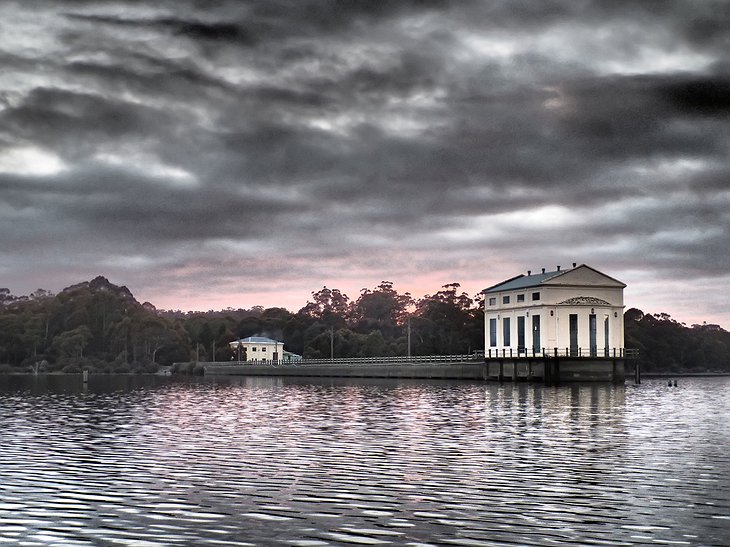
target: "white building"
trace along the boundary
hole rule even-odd
[[[624,345],[623,312],[623,291],[625,284],[584,264],[576,267],[574,263],[572,268],[534,274],[520,275],[484,290],[485,302],[485,352],[487,356],[550,354],[577,356],[610,356],[622,354]]]
[[[265,337],[253,336],[234,341],[229,344],[234,353],[234,359],[237,361],[251,361],[255,362],[268,361],[279,361],[284,359],[284,344],[285,343]]]

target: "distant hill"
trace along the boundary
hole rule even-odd
[[[14,297],[9,291],[0,293],[0,363],[23,367],[41,363],[50,370],[74,371],[82,367],[105,370],[126,371],[156,370],[156,364],[188,359],[190,342],[183,329],[140,304],[127,287],[114,285],[107,278],[100,276],[90,281],[69,286],[56,295],[39,289],[27,297]]]

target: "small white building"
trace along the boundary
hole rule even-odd
[[[625,284],[584,264],[579,266],[573,264],[572,268],[547,272],[543,269],[539,274],[520,275],[484,290],[485,302],[485,352],[486,356],[552,354],[576,356],[607,356],[622,355],[624,344],[623,309],[623,291]]]
[[[284,359],[285,352],[283,342],[265,337],[253,336],[234,341],[229,344],[234,354],[234,360],[239,361],[259,362],[266,361],[279,361]]]
[[[301,355],[290,352],[285,350],[284,353],[283,358],[283,362],[285,363],[289,363],[302,361],[303,357]]]

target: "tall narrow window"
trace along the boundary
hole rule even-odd
[[[490,347],[497,347],[497,321],[496,317],[489,320],[490,334]]]
[[[503,345],[505,346],[509,346],[511,345],[510,340],[510,318],[504,318],[503,321]]]
[[[605,356],[609,356],[610,349],[609,336],[609,316],[605,314],[604,321],[604,350]]]
[[[525,316],[517,316],[517,335],[518,353],[525,353]]]

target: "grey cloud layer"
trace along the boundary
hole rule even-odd
[[[153,287],[187,265],[189,280],[231,278],[246,263],[249,287],[295,275],[260,258],[262,250],[292,257],[317,286],[338,268],[379,281],[381,262],[402,275],[463,260],[465,255],[485,257],[474,269],[485,270],[491,257],[509,253],[513,262],[532,266],[536,255],[584,261],[678,277],[710,276],[727,285],[730,262],[725,235],[730,232],[728,178],[730,95],[730,4],[716,1],[502,1],[278,1],[158,2],[69,1],[8,3],[1,14],[6,24],[30,31],[27,43],[0,37],[0,183],[5,285],[19,284],[32,265],[19,249],[37,247],[36,261],[62,272],[82,257],[93,274],[126,256],[142,261],[139,274],[124,269],[125,283]],[[51,155],[63,167],[25,171],[1,163],[28,149]],[[377,262],[362,260],[363,253],[381,258]],[[87,238],[87,245],[73,245],[74,238]]]

